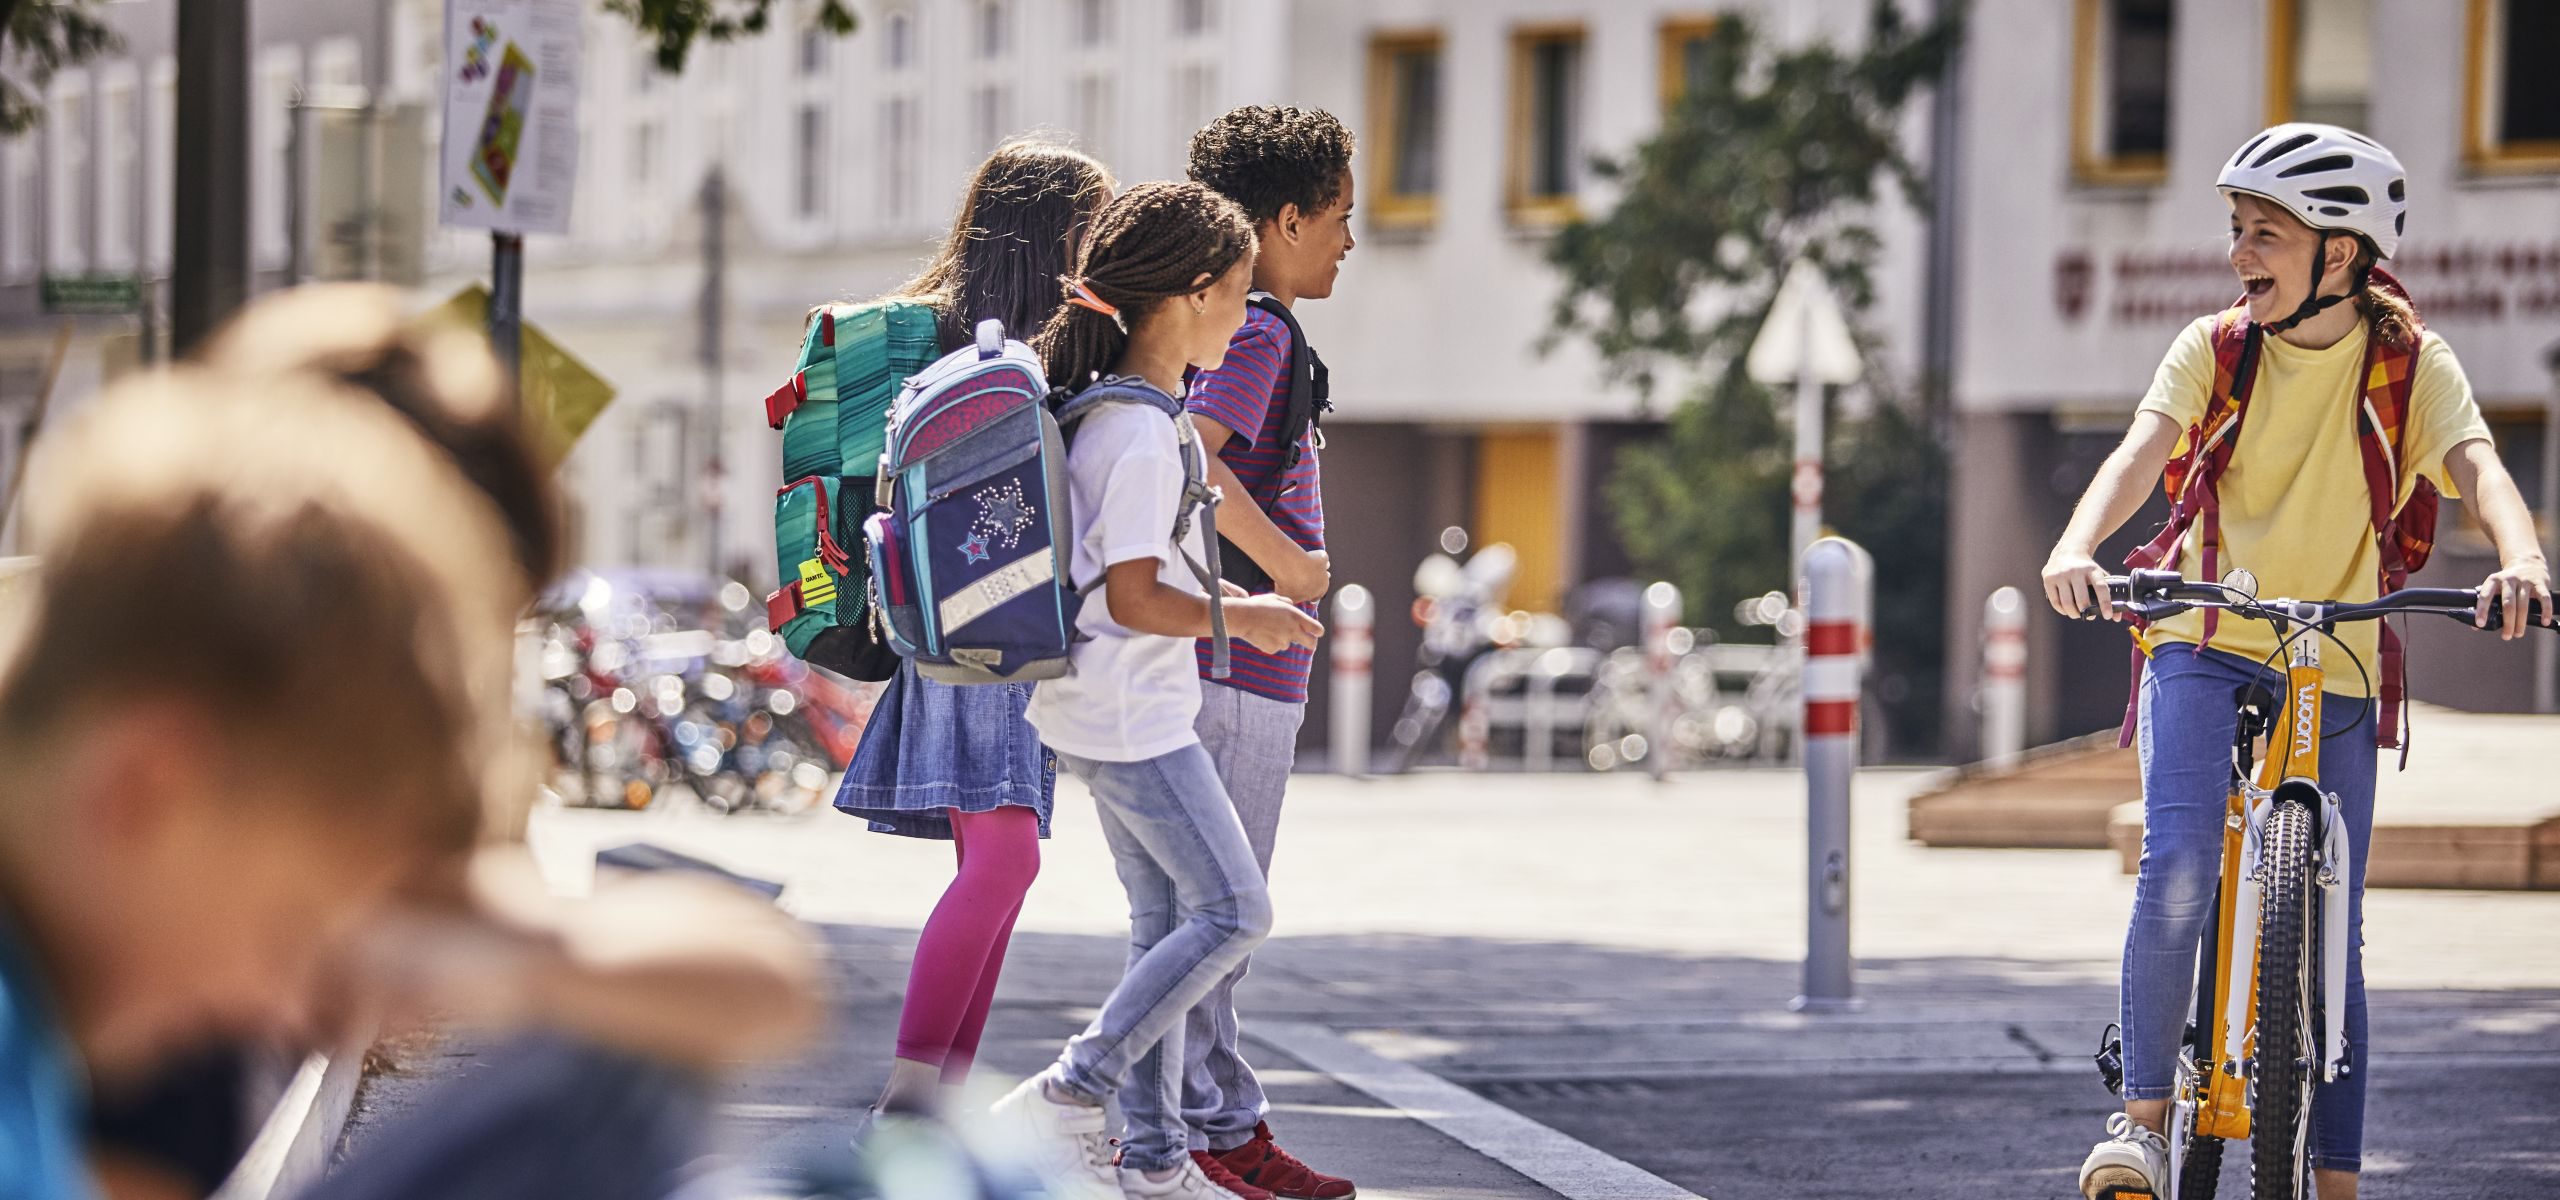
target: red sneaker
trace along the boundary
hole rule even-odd
[[[1190,1151],[1191,1157],[1213,1184],[1233,1194],[1240,1200],[1275,1200],[1274,1193],[1247,1182],[1230,1169],[1217,1155],[1205,1150]]]
[[[1355,1186],[1348,1180],[1318,1173],[1277,1145],[1265,1123],[1257,1126],[1253,1139],[1245,1145],[1216,1156],[1231,1171],[1248,1184],[1283,1200],[1353,1200],[1357,1195]]]

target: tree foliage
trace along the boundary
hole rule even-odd
[[[1726,15],[1707,39],[1659,133],[1624,158],[1594,165],[1621,193],[1611,210],[1563,229],[1549,252],[1563,279],[1549,336],[1587,339],[1611,376],[1650,396],[1668,374],[1694,381],[1671,415],[1666,437],[1622,453],[1607,492],[1621,537],[1640,569],[1681,584],[1693,620],[1733,634],[1735,602],[1788,585],[1791,433],[1776,397],[1742,373],[1742,361],[1790,264],[1802,258],[1821,268],[1857,328],[1872,302],[1880,239],[1867,218],[1888,188],[1923,208],[1927,183],[1898,136],[1909,100],[1941,77],[1962,33],[1952,10],[1921,26],[1908,23],[1893,0],[1876,0],[1859,46],[1774,46],[1746,16]],[[1903,406],[1891,381],[1870,370],[1868,415],[1827,425],[1825,517],[1878,559],[1878,690],[1906,738],[1933,738],[1942,642],[1945,454],[1928,424]]]
[[[0,136],[14,136],[33,128],[42,118],[43,91],[55,73],[118,47],[118,35],[93,13],[102,0],[0,0]]]
[[[779,0],[604,0],[604,9],[629,18],[641,33],[656,40],[655,58],[661,70],[671,73],[681,72],[695,43],[702,40],[721,42],[760,35],[770,27]],[[834,36],[850,35],[857,27],[857,18],[845,0],[820,0],[811,27]]]

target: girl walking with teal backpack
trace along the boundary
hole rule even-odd
[[[955,687],[924,679],[909,664],[898,664],[844,779],[835,807],[884,833],[956,842],[958,873],[919,934],[899,1026],[895,1061],[878,1109],[915,1112],[937,1107],[938,1088],[964,1083],[976,1054],[1013,926],[1039,865],[1038,841],[1049,833],[1055,762],[1024,718],[1029,684]],[[1115,181],[1095,159],[1061,145],[1024,140],[1001,147],[978,168],[944,245],[915,280],[880,302],[817,315],[848,336],[896,336],[906,308],[930,311],[937,334],[921,361],[968,343],[977,321],[994,318],[1011,330],[1037,330],[1059,306],[1057,281],[1096,214],[1111,199]],[[857,529],[871,496],[865,489],[834,524],[848,532]],[[867,475],[877,466],[847,462]],[[886,403],[874,419],[885,425]]]

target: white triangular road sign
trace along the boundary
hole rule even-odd
[[[1843,385],[1856,382],[1862,375],[1863,363],[1838,302],[1818,268],[1801,258],[1791,267],[1765,321],[1746,357],[1746,371],[1753,380],[1772,385],[1795,380],[1801,371],[1809,371],[1817,382]]]

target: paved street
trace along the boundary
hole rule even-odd
[[[1367,783],[1306,776],[1297,781],[1274,875],[1279,928],[1244,992],[1248,1027],[1268,1033],[1278,1129],[1310,1159],[1357,1176],[1369,1197],[1702,1195],[1716,1197],[2072,1195],[2072,1173],[2110,1102],[2084,1057],[2113,1008],[2115,957],[2132,889],[2109,853],[1927,850],[1904,841],[1901,808],[1918,774],[1871,772],[1860,785],[1854,882],[1864,1013],[1820,1019],[1790,1014],[1802,930],[1800,781],[1785,772],[1696,775],[1659,787],[1638,778],[1435,775]],[[2560,894],[2398,891],[2369,896],[2368,933],[2377,1045],[2369,1166],[2373,1196],[2460,1197],[2560,1192]],[[807,1061],[741,1083],[729,1112],[736,1146],[753,1161],[773,1164],[841,1137],[884,1074],[909,947],[949,872],[948,847],[872,835],[831,812],[796,821],[560,811],[540,815],[533,836],[557,887],[580,888],[595,848],[647,838],[789,883],[786,904],[823,927],[842,990],[837,1035]],[[1085,798],[1070,785],[1000,993],[982,1071],[991,1086],[1036,1069],[1088,1015],[1121,964],[1122,901]],[[1577,1141],[1523,1136],[1513,1113]]]

